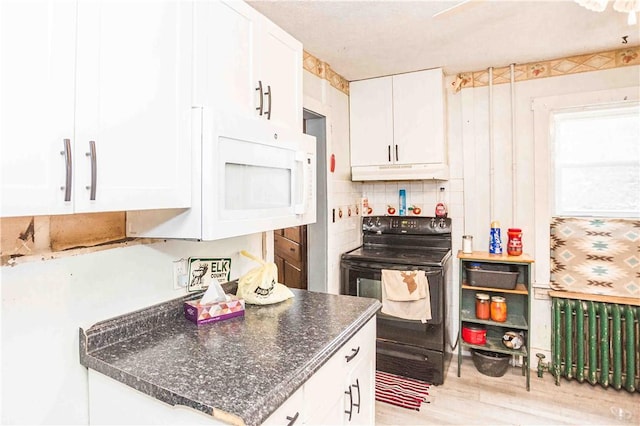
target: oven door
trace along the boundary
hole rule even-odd
[[[400,270],[424,270],[428,279],[431,302],[431,309],[432,319],[425,323],[420,321],[410,320],[378,313],[377,328],[377,338],[382,340],[427,348],[439,351],[444,351],[444,283],[443,268],[437,267],[423,267],[351,260],[341,260],[341,293],[349,295],[374,298],[382,301],[381,294],[381,269]]]

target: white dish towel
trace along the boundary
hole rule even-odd
[[[382,302],[383,306],[381,312],[388,315],[410,320],[419,320],[425,323],[432,318],[431,313],[429,288],[427,276],[424,271],[408,271],[382,270],[381,288],[382,292]]]

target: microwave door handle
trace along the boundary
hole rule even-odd
[[[308,187],[307,182],[308,178],[309,168],[306,163],[307,161],[307,157],[304,152],[296,152],[295,162],[301,164],[302,172],[302,178],[299,184],[303,185],[302,186],[302,198],[299,202],[294,205],[294,213],[298,215],[303,215],[306,210],[305,206],[305,202],[308,196]],[[295,193],[299,193],[296,190]]]

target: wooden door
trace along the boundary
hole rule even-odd
[[[307,247],[306,242],[307,226],[297,226],[274,231],[274,254],[275,262],[278,268],[278,281],[290,288],[307,289]]]

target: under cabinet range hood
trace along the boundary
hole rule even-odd
[[[449,180],[449,169],[448,165],[442,164],[396,164],[394,165],[364,166],[355,166],[351,168],[352,177],[352,181],[377,181],[386,180],[390,181],[399,180]]]

